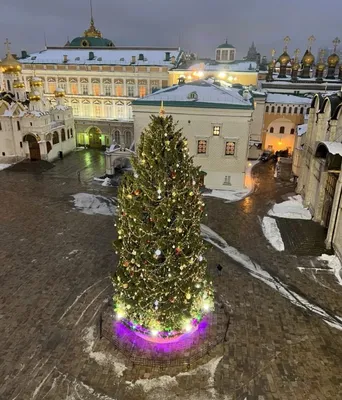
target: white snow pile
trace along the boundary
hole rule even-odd
[[[90,215],[101,214],[99,215],[113,216],[115,213],[115,208],[111,201],[107,198],[103,196],[90,194],[86,193],[79,193],[72,196],[74,198],[73,202],[76,209],[83,213]]]
[[[293,219],[311,220],[312,217],[310,211],[306,208],[304,208],[302,198],[299,194],[295,196],[292,196],[287,200],[281,203],[275,204],[271,210],[269,210],[268,215],[274,217]]]
[[[106,366],[110,365],[114,367],[114,370],[118,377],[122,377],[123,373],[127,368],[124,363],[121,362],[117,359],[111,354],[103,352],[94,352],[93,350],[95,342],[95,327],[93,326],[85,329],[85,333],[83,338],[87,346],[84,351],[101,366]]]
[[[167,395],[169,391],[175,393],[175,388],[179,392],[184,385],[179,385],[186,379],[191,379],[192,384],[194,387],[190,395],[187,391],[186,400],[199,400],[218,399],[216,391],[214,387],[214,378],[216,370],[222,358],[222,356],[212,359],[207,363],[191,371],[183,373],[180,373],[173,377],[166,375],[161,376],[157,378],[147,379],[140,379],[134,382],[125,381],[127,385],[129,385],[130,389],[138,393],[141,391],[145,394],[147,394],[149,400],[171,399],[171,397]]]
[[[341,285],[342,287],[342,266],[340,261],[336,255],[332,255],[322,254],[322,256],[318,257],[318,260],[325,261],[327,262],[327,265],[331,270],[334,274],[340,286]]]
[[[106,177],[102,183],[102,186],[107,187],[113,186],[111,184],[111,179],[108,177]]]
[[[209,193],[203,193],[203,196],[207,197],[211,197],[220,198],[228,201],[229,202],[233,202],[238,201],[242,199],[248,195],[250,191],[249,189],[243,189],[239,190],[213,190]]]
[[[262,230],[266,238],[273,247],[274,248],[278,251],[284,251],[285,247],[282,239],[280,231],[277,225],[277,221],[273,218],[268,217],[264,217],[262,221]]]
[[[318,306],[311,303],[305,298],[290,289],[277,278],[272,276],[259,265],[253,262],[248,256],[241,253],[233,247],[228,245],[224,239],[205,225],[201,224],[201,232],[204,239],[225,254],[246,268],[251,276],[261,281],[276,291],[285,298],[298,307],[303,308],[318,316],[328,325],[342,331],[342,318],[338,316],[332,316]]]
[[[11,166],[11,164],[0,164],[0,171],[5,169]]]

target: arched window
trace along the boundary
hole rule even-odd
[[[68,128],[67,131],[67,138],[70,139],[70,132]]]
[[[272,126],[270,129],[270,133],[273,133],[274,132],[274,128]]]
[[[46,144],[47,144],[47,153],[49,153],[51,151],[52,147],[50,142],[48,140]]]
[[[300,114],[303,114],[304,113],[304,109],[302,106],[300,109]]]
[[[292,107],[289,107],[289,109],[288,113],[291,114],[292,112]]]
[[[295,129],[293,127],[290,132],[290,134],[294,134],[295,133]]]
[[[286,107],[284,105],[283,109],[283,113],[286,114]]]
[[[66,140],[65,130],[63,128],[61,131],[61,138],[62,142]]]
[[[53,132],[53,145],[56,144],[60,143],[59,142],[59,137],[58,132],[54,131],[56,132]]]
[[[125,146],[129,148],[131,146],[132,142],[132,133],[129,131],[125,131],[124,134]]]
[[[283,126],[281,126],[279,130],[279,133],[284,134],[285,132],[285,127]]]
[[[281,108],[279,105],[277,108],[277,113],[280,114],[281,112]]]
[[[269,106],[266,106],[266,111],[268,114],[269,110]]]
[[[298,110],[298,108],[296,106],[294,109],[294,114],[297,114]]]
[[[276,107],[272,106],[271,111],[273,114],[275,112],[275,108]]]
[[[120,131],[116,130],[114,133],[114,138],[113,138],[115,142],[115,143],[120,144]]]

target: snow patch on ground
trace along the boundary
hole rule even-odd
[[[258,159],[253,161],[248,161],[245,171],[245,188],[237,189],[233,189],[221,190],[215,189],[208,193],[203,193],[203,196],[207,197],[211,197],[220,198],[229,202],[235,202],[241,200],[249,195],[252,191],[254,187],[254,182],[251,175],[252,168],[259,163]]]
[[[273,218],[268,217],[264,217],[262,221],[262,230],[266,238],[274,248],[278,251],[284,251],[285,247],[282,239],[280,231],[277,225],[277,221]]]
[[[122,377],[123,373],[127,368],[123,363],[119,361],[112,355],[107,353],[101,352],[94,352],[93,350],[95,343],[95,327],[94,326],[85,329],[85,334],[83,338],[87,346],[84,350],[90,357],[96,361],[99,365],[104,366],[112,365],[114,368],[114,370],[118,377]]]
[[[5,169],[11,166],[13,164],[0,164],[0,171]]]
[[[141,390],[148,395],[149,400],[155,400],[163,398],[172,399],[166,395],[171,391],[179,387],[179,383],[188,377],[195,381],[199,382],[198,387],[199,391],[197,392],[195,388],[190,396],[188,393],[186,399],[191,400],[198,400],[219,399],[216,395],[216,391],[214,388],[214,378],[216,370],[223,357],[221,356],[215,358],[191,371],[187,372],[181,373],[173,377],[166,375],[150,379],[140,379],[134,382],[126,381],[126,384],[131,388],[129,389]],[[180,396],[181,399],[186,397]],[[183,390],[179,388],[180,391]]]
[[[112,186],[111,181],[112,180],[108,177],[106,177],[103,182],[102,185],[102,186],[107,187],[108,187]]]
[[[310,211],[303,206],[303,201],[301,195],[297,195],[288,198],[290,199],[281,203],[275,204],[271,210],[269,210],[268,215],[270,216],[282,218],[297,219],[311,220],[312,218]]]
[[[224,239],[205,225],[201,224],[201,231],[203,238],[224,253],[248,270],[250,275],[266,284],[292,303],[298,307],[306,309],[319,316],[324,322],[333,327],[342,331],[342,318],[337,316],[332,316],[318,306],[311,303],[306,299],[292,290],[288,289],[287,286],[278,279],[272,276],[259,265],[253,262],[248,256],[241,253],[233,247],[228,245]]]
[[[318,260],[326,261],[328,264],[329,269],[331,269],[335,276],[340,286],[341,284],[342,286],[342,266],[340,261],[336,255],[331,255],[323,254],[322,256],[318,257]]]
[[[115,213],[115,208],[112,203],[109,199],[103,196],[90,194],[86,193],[79,193],[72,196],[74,198],[73,202],[76,209],[83,213],[90,215],[101,214],[99,215],[113,216]]]

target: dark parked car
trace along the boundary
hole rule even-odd
[[[265,151],[261,154],[260,159],[261,161],[266,162],[270,160],[273,152],[271,151]]]

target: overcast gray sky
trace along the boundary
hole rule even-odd
[[[329,45],[336,36],[342,37],[341,17],[342,13],[342,0],[318,1],[314,0],[158,0],[93,0],[95,26],[102,31],[104,37],[113,40],[117,46],[179,46],[197,53],[201,56],[214,57],[214,48],[228,37],[228,41],[236,46],[239,58],[246,54],[252,39],[261,53],[269,56],[271,47],[276,47],[278,56],[283,48],[282,40],[287,34],[292,39],[288,47],[291,55],[297,46],[304,52],[308,38],[312,33],[316,38],[313,48],[315,56],[318,45]],[[11,48],[13,53],[19,53],[22,48],[32,52],[44,49],[44,31],[49,46],[58,46],[66,44],[67,36],[71,39],[82,34],[89,25],[89,0],[1,0],[0,13],[0,39],[3,43],[7,36],[12,44]],[[4,44],[0,48],[0,56],[4,55]]]

